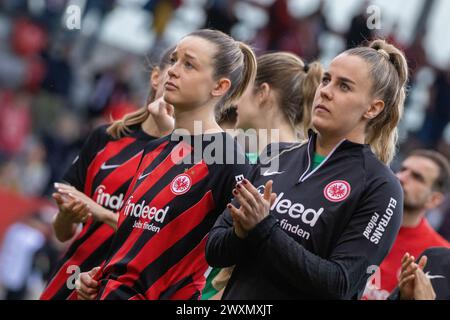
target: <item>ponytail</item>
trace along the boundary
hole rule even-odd
[[[384,101],[385,106],[382,112],[375,118],[369,121],[366,131],[366,143],[370,145],[372,150],[380,160],[386,164],[390,163],[395,155],[398,136],[398,131],[397,127],[402,117],[404,109],[404,105],[406,97],[406,86],[408,79],[408,65],[405,56],[399,49],[383,40],[375,40],[366,47],[357,48],[346,51],[347,54],[352,55],[359,56],[369,64],[373,86],[372,91],[373,95]]]
[[[309,128],[311,128],[312,114],[312,110],[315,94],[323,76],[324,71],[322,65],[317,61],[310,64],[305,68],[306,72],[306,77],[302,80],[301,90],[302,102],[300,107],[303,112],[302,119],[298,119],[303,133],[304,137],[307,137]]]
[[[130,134],[131,132],[131,126],[140,124],[144,122],[148,117],[150,113],[149,112],[146,106],[141,108],[134,112],[125,115],[122,119],[114,121],[107,129],[107,133],[115,139],[119,139]]]
[[[241,97],[246,90],[249,85],[253,84],[256,75],[257,69],[257,61],[254,53],[252,49],[246,44],[242,42],[238,42],[240,48],[242,52],[243,58],[243,63],[242,78],[239,84],[232,93],[230,97],[230,101],[235,101]]]

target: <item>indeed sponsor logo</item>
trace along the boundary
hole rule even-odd
[[[124,199],[124,195],[125,194],[121,193],[118,195],[112,195],[106,192],[106,187],[103,185],[101,185],[96,188],[95,192],[96,194],[95,201],[99,204],[104,207],[107,207],[113,210],[119,210],[122,206]]]
[[[127,201],[125,206],[124,211],[125,216],[133,216],[137,218],[147,219],[154,222],[163,223],[169,210],[169,206],[163,209],[159,209],[155,207],[150,207],[149,205],[145,205],[145,200],[138,204],[132,202],[134,196],[131,196]]]
[[[324,212],[324,207],[317,210],[309,208],[305,208],[304,204],[298,203],[294,203],[288,199],[283,199],[285,194],[284,193],[280,193],[275,200],[275,201],[270,209],[271,211],[275,211],[274,210],[280,214],[286,214],[290,217],[294,219],[300,219],[304,224],[309,225],[314,228],[319,218]],[[260,186],[258,190],[262,195],[264,191],[264,186]]]

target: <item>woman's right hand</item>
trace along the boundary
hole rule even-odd
[[[415,262],[415,258],[408,253],[406,253],[402,259],[402,264],[399,282],[400,298],[402,300],[412,300],[416,299],[416,292],[418,291],[417,284],[417,280],[418,272],[422,272],[422,274],[427,262],[427,256],[422,256],[417,265]]]
[[[80,300],[95,300],[99,291],[99,285],[98,281],[94,280],[95,276],[100,269],[100,267],[96,267],[88,272],[84,272],[80,274],[79,278],[76,280],[75,285],[79,301]]]

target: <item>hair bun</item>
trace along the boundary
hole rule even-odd
[[[303,70],[306,74],[307,72],[308,74],[310,67],[308,63],[305,63],[304,66]]]
[[[376,51],[381,54],[387,59],[390,61],[391,59],[389,54],[385,49],[381,48]]]

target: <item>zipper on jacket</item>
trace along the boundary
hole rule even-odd
[[[313,137],[311,137],[309,142],[307,151],[308,153],[308,166],[306,170],[300,178],[298,182],[299,183],[301,183],[305,181],[321,168],[329,159],[335,152],[346,139],[341,140],[333,149],[321,164],[313,170],[308,174],[306,173],[309,171],[311,164],[310,146],[310,142],[311,142]]]

